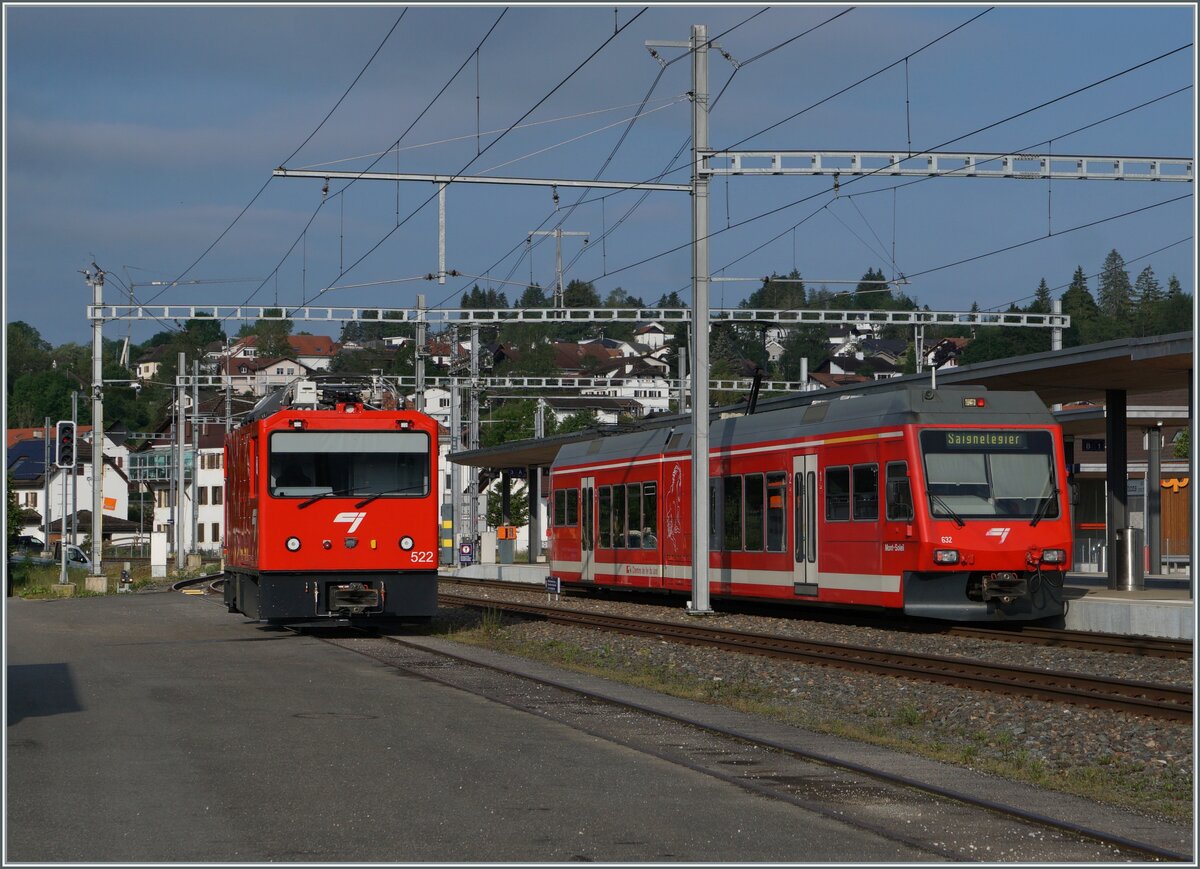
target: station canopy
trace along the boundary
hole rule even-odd
[[[937,385],[978,385],[993,391],[1033,391],[1048,405],[1087,401],[1103,404],[1110,390],[1125,391],[1129,407],[1157,404],[1155,396],[1187,389],[1191,382],[1194,359],[1194,337],[1191,331],[1159,336],[1112,341],[938,370],[936,377]],[[498,470],[549,466],[562,446],[604,435],[628,432],[628,425],[505,443],[494,447],[450,454],[450,460],[456,464]],[[929,371],[868,383],[759,400],[756,412],[808,405],[813,402],[929,384],[932,376]],[[640,421],[634,428],[660,427],[690,422],[690,414],[659,416]],[[713,416],[745,409],[743,404],[712,410]]]

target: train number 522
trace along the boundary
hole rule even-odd
[[[411,560],[415,563],[434,563],[434,551],[413,551],[411,554]]]

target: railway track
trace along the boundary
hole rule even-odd
[[[880,623],[877,619],[856,619],[844,612],[830,613],[806,611],[805,616],[815,618],[836,618],[840,621],[906,631],[934,631],[950,636],[992,640],[1088,651],[1097,651],[1186,660],[1193,658],[1193,645],[1192,641],[1147,637],[1139,637],[1070,630],[1029,625],[983,626],[970,625],[932,626],[923,623],[920,627],[892,620]],[[545,593],[541,586],[526,583],[441,577],[439,581],[460,583],[474,587],[531,593]]]
[[[443,594],[438,597],[443,604],[503,610],[566,625],[612,631],[771,657],[948,684],[966,688],[1037,698],[1049,701],[1109,709],[1173,720],[1192,720],[1192,689],[993,664],[975,660],[928,655],[917,655],[871,647],[789,638],[624,616],[613,616],[549,606]]]

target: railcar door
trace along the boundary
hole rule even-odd
[[[581,579],[588,582],[595,582],[595,544],[596,540],[595,495],[595,477],[583,477],[580,484],[580,533]]]
[[[819,579],[817,570],[818,534],[817,508],[819,503],[818,492],[817,456],[813,455],[798,455],[793,458],[792,502],[793,511],[793,581],[794,593],[798,596],[816,596],[819,592]]]

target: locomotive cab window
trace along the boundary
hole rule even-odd
[[[920,441],[925,463],[929,510],[934,517],[962,520],[976,518],[1051,519],[1059,516],[1058,490],[1054,472],[1054,445],[1051,432],[1034,430],[973,430],[927,430],[920,433]]]
[[[268,467],[270,494],[275,497],[310,497],[316,495],[375,495],[383,497],[425,497],[430,491],[430,448],[428,435],[422,432],[371,431],[367,432],[305,431],[274,432],[270,437]]]

